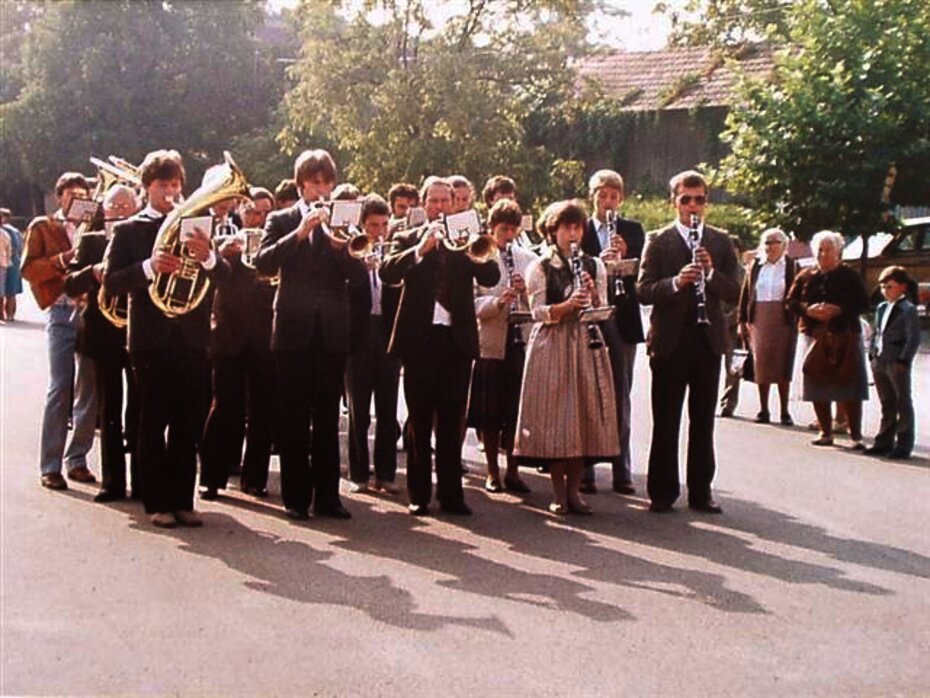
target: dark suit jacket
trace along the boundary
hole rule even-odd
[[[615,307],[614,321],[623,340],[630,344],[638,343],[644,341],[644,336],[640,306],[636,285],[635,276],[623,277],[625,296],[616,296],[613,281],[608,282],[608,303]],[[626,259],[641,259],[645,238],[645,232],[640,222],[617,217],[616,222],[616,229],[627,245]],[[590,217],[583,233],[581,245],[584,252],[593,257],[599,257],[602,250],[597,233],[596,221]]]
[[[113,238],[106,254],[105,262],[104,283],[107,293],[113,295],[128,294],[128,345],[131,354],[142,352],[162,352],[168,354],[203,354],[209,345],[212,290],[197,308],[184,315],[170,319],[154,305],[149,295],[150,283],[143,270],[142,262],[151,257],[154,243],[163,218],[153,219],[141,213],[115,226]],[[229,272],[228,264],[217,255],[217,264],[208,274],[212,281]]]
[[[265,232],[255,259],[256,270],[268,276],[281,275],[275,300],[271,348],[277,351],[295,351],[309,348],[317,331],[321,332],[325,351],[345,355],[356,348],[371,310],[371,297],[364,263],[348,254],[347,245],[336,250],[319,227],[305,240],[299,240],[295,232],[302,219],[299,204],[273,214],[266,221]]]
[[[61,222],[54,218],[42,216],[32,220],[26,232],[25,245],[21,268],[22,277],[28,281],[40,309],[48,309],[64,291],[64,279],[68,268],[59,263],[58,255],[71,249],[72,245],[67,232]]]
[[[426,350],[441,277],[448,290],[448,302],[454,343],[460,352],[467,357],[476,358],[479,354],[478,328],[474,305],[474,279],[482,286],[493,286],[500,280],[500,267],[493,258],[479,265],[465,253],[449,251],[441,244],[420,261],[416,262],[415,253],[423,228],[394,234],[391,251],[380,271],[382,280],[387,284],[403,284],[397,314],[388,351],[406,360],[414,360]]]
[[[876,332],[872,339],[871,353],[879,363],[890,363],[897,362],[908,363],[912,362],[919,348],[920,342],[920,332],[919,319],[916,306],[905,298],[901,298],[891,309],[889,318],[884,330],[881,334],[882,343],[880,352],[876,356],[878,331],[881,327],[882,319],[890,307],[887,301],[880,304],[876,312],[875,321]]]
[[[756,286],[762,265],[761,261],[757,258],[752,263],[749,273],[745,276],[740,295],[738,314],[738,323],[750,323],[754,321],[754,312],[756,300]],[[785,323],[791,325],[795,323],[794,313],[787,307],[787,296],[793,284],[797,271],[797,263],[795,259],[786,255],[785,284]]]
[[[237,257],[228,261],[230,272],[217,280],[212,316],[210,353],[213,358],[237,356],[248,347],[261,355],[269,353],[273,318],[273,305],[276,289],[267,280],[259,279],[257,272],[247,267]]]
[[[667,359],[677,351],[682,329],[686,323],[695,323],[697,305],[694,286],[688,286],[675,290],[672,280],[684,266],[692,261],[692,253],[673,224],[663,229],[651,232],[643,253],[638,286],[640,302],[653,306],[647,343],[651,355]],[[721,301],[734,304],[739,300],[739,285],[736,279],[738,264],[733,246],[726,233],[705,225],[701,245],[711,254],[714,271],[705,284],[706,309],[710,324],[706,331],[712,350],[721,356],[726,350],[727,325],[721,306]]]
[[[93,272],[94,265],[103,261],[108,242],[105,231],[96,231],[83,234],[79,240],[78,247],[70,266],[71,270],[65,280],[64,289],[68,296],[75,298],[85,295],[86,299],[82,312],[77,347],[78,352],[93,359],[104,360],[125,357],[126,339],[126,330],[115,327],[101,314],[98,304],[98,294],[100,285]]]

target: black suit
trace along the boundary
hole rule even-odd
[[[202,432],[204,418],[203,401],[208,376],[206,355],[210,329],[210,295],[192,312],[170,319],[154,305],[149,295],[149,282],[143,268],[143,262],[151,257],[154,242],[163,218],[153,218],[143,212],[116,226],[106,257],[105,288],[110,295],[129,294],[128,346],[139,395],[140,411],[137,455],[144,482],[144,500],[147,513],[160,513],[192,510],[196,475],[196,446]],[[217,264],[208,275],[214,279],[229,270],[223,259],[217,258]]]
[[[614,318],[600,324],[609,354],[616,397],[620,457],[612,459],[612,478],[614,486],[632,483],[631,438],[631,392],[637,344],[644,340],[640,306],[635,283],[635,275],[622,277],[624,293],[618,296],[615,285],[616,277],[608,278],[608,304],[615,306]],[[645,232],[640,222],[617,217],[616,222],[616,231],[626,242],[627,248],[624,258],[640,260],[645,240]],[[595,218],[590,218],[586,225],[581,245],[584,252],[593,257],[599,257],[603,249],[597,233],[598,223]],[[593,464],[588,463],[585,469],[584,482],[594,483],[595,478]]]
[[[229,261],[230,275],[218,281],[213,306],[210,354],[213,366],[212,379],[213,397],[200,448],[202,485],[221,489],[227,487],[229,473],[242,469],[240,487],[266,488],[271,452],[275,402],[275,377],[270,345],[275,287],[236,258]],[[243,456],[243,438],[247,440]]]
[[[384,283],[403,285],[389,351],[400,357],[404,367],[404,386],[410,420],[411,436],[407,462],[408,489],[411,505],[428,505],[432,495],[430,437],[435,424],[436,443],[437,497],[441,505],[454,507],[462,503],[461,456],[472,364],[479,353],[478,328],[475,314],[473,285],[475,280],[483,286],[493,286],[500,280],[500,267],[493,258],[479,265],[463,253],[450,252],[441,244],[418,262],[415,251],[423,229],[395,234],[391,252],[380,272]],[[448,311],[451,325],[433,324],[437,301]]]
[[[98,297],[100,285],[94,274],[94,266],[103,261],[108,242],[105,231],[82,234],[71,263],[71,270],[65,280],[65,293],[74,298],[85,296],[78,336],[77,352],[94,361],[96,390],[98,398],[98,421],[101,433],[101,452],[102,488],[108,492],[124,493],[126,489],[123,422],[123,373],[127,376],[128,397],[126,410],[128,443],[130,450],[131,476],[134,496],[141,497],[142,489],[134,448],[138,409],[126,345],[126,330],[115,326],[107,320],[99,310]]]
[[[373,276],[380,295],[380,313],[369,317],[357,351],[349,357],[346,365],[345,386],[349,414],[348,437],[349,474],[352,482],[366,483],[370,475],[370,457],[368,443],[371,400],[374,395],[376,422],[374,449],[374,466],[376,479],[382,482],[393,482],[396,474],[397,409],[400,362],[397,357],[388,354],[388,345],[396,315],[401,288],[383,284],[377,276],[377,271],[371,270],[369,278]]]
[[[313,500],[315,510],[323,512],[339,506],[339,452],[338,433],[339,407],[346,356],[358,341],[372,304],[364,264],[348,255],[347,247],[336,249],[318,226],[307,239],[300,240],[296,233],[302,219],[299,203],[290,208],[273,213],[268,218],[256,262],[257,271],[269,276],[281,274],[274,305],[274,317],[271,341],[277,364],[279,416],[278,442],[281,461],[282,495],[286,509],[306,511]],[[312,414],[312,438],[308,440]],[[308,461],[308,450],[312,460],[312,469]]]
[[[706,309],[710,325],[697,324],[697,303],[694,285],[675,290],[673,279],[683,267],[691,262],[693,254],[675,226],[651,233],[643,255],[638,288],[641,302],[653,305],[648,342],[653,379],[652,388],[653,432],[649,460],[648,493],[652,501],[661,505],[671,505],[680,494],[678,471],[678,437],[684,394],[688,390],[689,431],[687,457],[687,478],[689,502],[700,506],[711,498],[711,485],[716,467],[713,441],[714,413],[717,397],[721,359],[726,347],[727,328],[720,301],[733,304],[738,300],[737,262],[733,246],[726,233],[705,225],[701,244],[711,255],[714,269],[705,284]]]

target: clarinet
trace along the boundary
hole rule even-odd
[[[503,256],[506,270],[508,274],[508,282],[512,288],[515,265],[512,247],[513,243],[509,242],[506,246]],[[510,325],[511,341],[514,346],[524,346],[525,342],[521,328],[517,323]],[[518,294],[511,302],[509,312],[513,313],[519,310],[520,299]]]
[[[583,281],[582,276],[583,270],[580,247],[573,241],[570,245],[571,266],[574,282],[574,287],[576,290],[583,287]],[[588,347],[591,349],[599,349],[604,345],[599,331],[595,322],[587,322],[586,324],[588,339]]]
[[[695,285],[695,295],[697,303],[697,323],[700,325],[709,325],[710,321],[707,314],[705,290],[705,281],[703,267],[701,269],[701,277]],[[696,214],[691,214],[690,221],[689,239],[691,244],[692,256],[692,264],[699,264],[696,258],[696,255],[699,244],[699,232],[698,227],[700,220]]]
[[[616,212],[611,209],[606,211],[606,224],[608,231],[608,245],[612,240],[613,236],[617,234],[616,217]],[[625,289],[622,276],[618,271],[614,276],[614,294],[617,299],[626,295]]]

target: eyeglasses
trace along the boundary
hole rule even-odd
[[[704,205],[706,202],[706,196],[702,195],[693,196],[689,195],[682,195],[677,198],[680,205],[688,205],[693,202],[698,205]]]

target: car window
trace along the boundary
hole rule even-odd
[[[919,235],[918,240],[919,244],[918,249],[925,250],[930,250],[930,226],[922,226],[915,231],[915,235]]]
[[[897,246],[897,250],[903,252],[911,251],[915,249],[915,236],[919,231],[916,229],[907,231],[907,234],[901,237]]]

